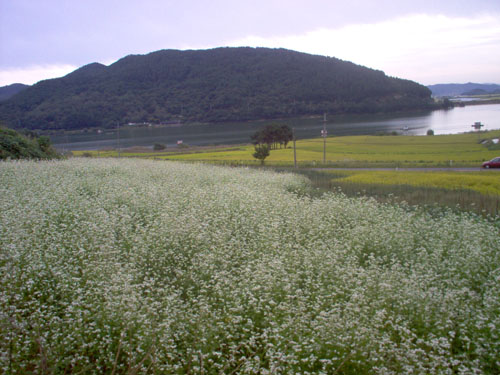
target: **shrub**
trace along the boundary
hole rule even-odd
[[[153,150],[158,151],[164,150],[166,149],[166,145],[158,143],[155,143],[153,147]]]
[[[270,146],[266,144],[260,144],[255,146],[255,152],[253,153],[253,157],[261,161],[261,164],[264,164],[264,160],[270,155]]]
[[[50,159],[60,157],[52,146],[49,138],[45,136],[39,137],[35,136],[31,137],[23,135],[12,129],[4,128],[0,127],[0,160],[5,159]]]

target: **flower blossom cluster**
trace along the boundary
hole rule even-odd
[[[293,174],[158,161],[122,159],[72,159],[60,161],[0,163],[0,373],[185,374],[473,374],[500,373],[500,238],[497,227],[474,215],[444,211],[431,213],[417,208],[380,204],[369,198],[349,198],[339,193],[328,193],[318,198],[308,194],[308,180]]]

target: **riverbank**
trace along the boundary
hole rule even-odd
[[[483,99],[479,98],[475,100],[474,99],[469,101],[452,101],[453,105],[457,107],[462,107],[478,105],[500,104],[500,97],[497,98],[485,99]]]
[[[96,150],[126,148],[136,146],[152,148],[155,143],[165,144],[168,149],[174,149],[179,141],[190,146],[206,146],[235,145],[248,143],[254,132],[271,123],[285,124],[295,129],[295,135],[298,140],[308,139],[319,137],[324,125],[330,136],[340,137],[344,136],[371,135],[393,133],[408,135],[425,135],[428,130],[433,130],[436,135],[461,133],[472,130],[471,125],[479,121],[485,126],[480,130],[500,129],[500,104],[459,107],[447,110],[440,110],[429,112],[416,112],[394,115],[381,114],[377,115],[327,115],[327,120],[325,124],[322,117],[292,118],[284,120],[246,122],[242,123],[228,123],[194,124],[187,126],[157,127],[145,127],[127,126],[100,132],[94,131],[78,134],[65,134],[51,135],[52,142],[60,151],[83,150]]]

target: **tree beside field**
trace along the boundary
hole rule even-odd
[[[275,124],[271,124],[264,127],[264,128],[256,132],[251,138],[253,145],[261,145],[265,144],[271,149],[275,149],[284,147],[285,149],[289,142],[293,139],[293,135],[292,130],[288,125]]]
[[[261,161],[262,166],[263,165],[265,160],[270,154],[270,147],[266,144],[257,144],[259,145],[255,145],[255,152],[253,153],[253,157]]]

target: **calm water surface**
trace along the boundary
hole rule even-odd
[[[136,127],[124,125],[120,126],[118,135],[117,129],[104,130],[101,134],[94,130],[88,133],[50,136],[57,149],[62,150],[90,150],[110,148],[140,146],[152,147],[157,142],[172,147],[180,140],[189,145],[209,145],[249,143],[251,135],[257,130],[269,123],[283,123],[295,128],[297,139],[319,137],[323,124],[323,118],[314,118],[248,122],[242,123],[198,124],[158,127]],[[396,131],[403,134],[416,135],[425,135],[428,129],[433,129],[435,134],[453,134],[471,131],[473,123],[479,121],[484,124],[483,130],[500,129],[500,104],[459,107],[448,110],[441,110],[400,115],[343,115],[327,117],[326,126],[329,136],[364,135],[373,135],[378,133]]]

